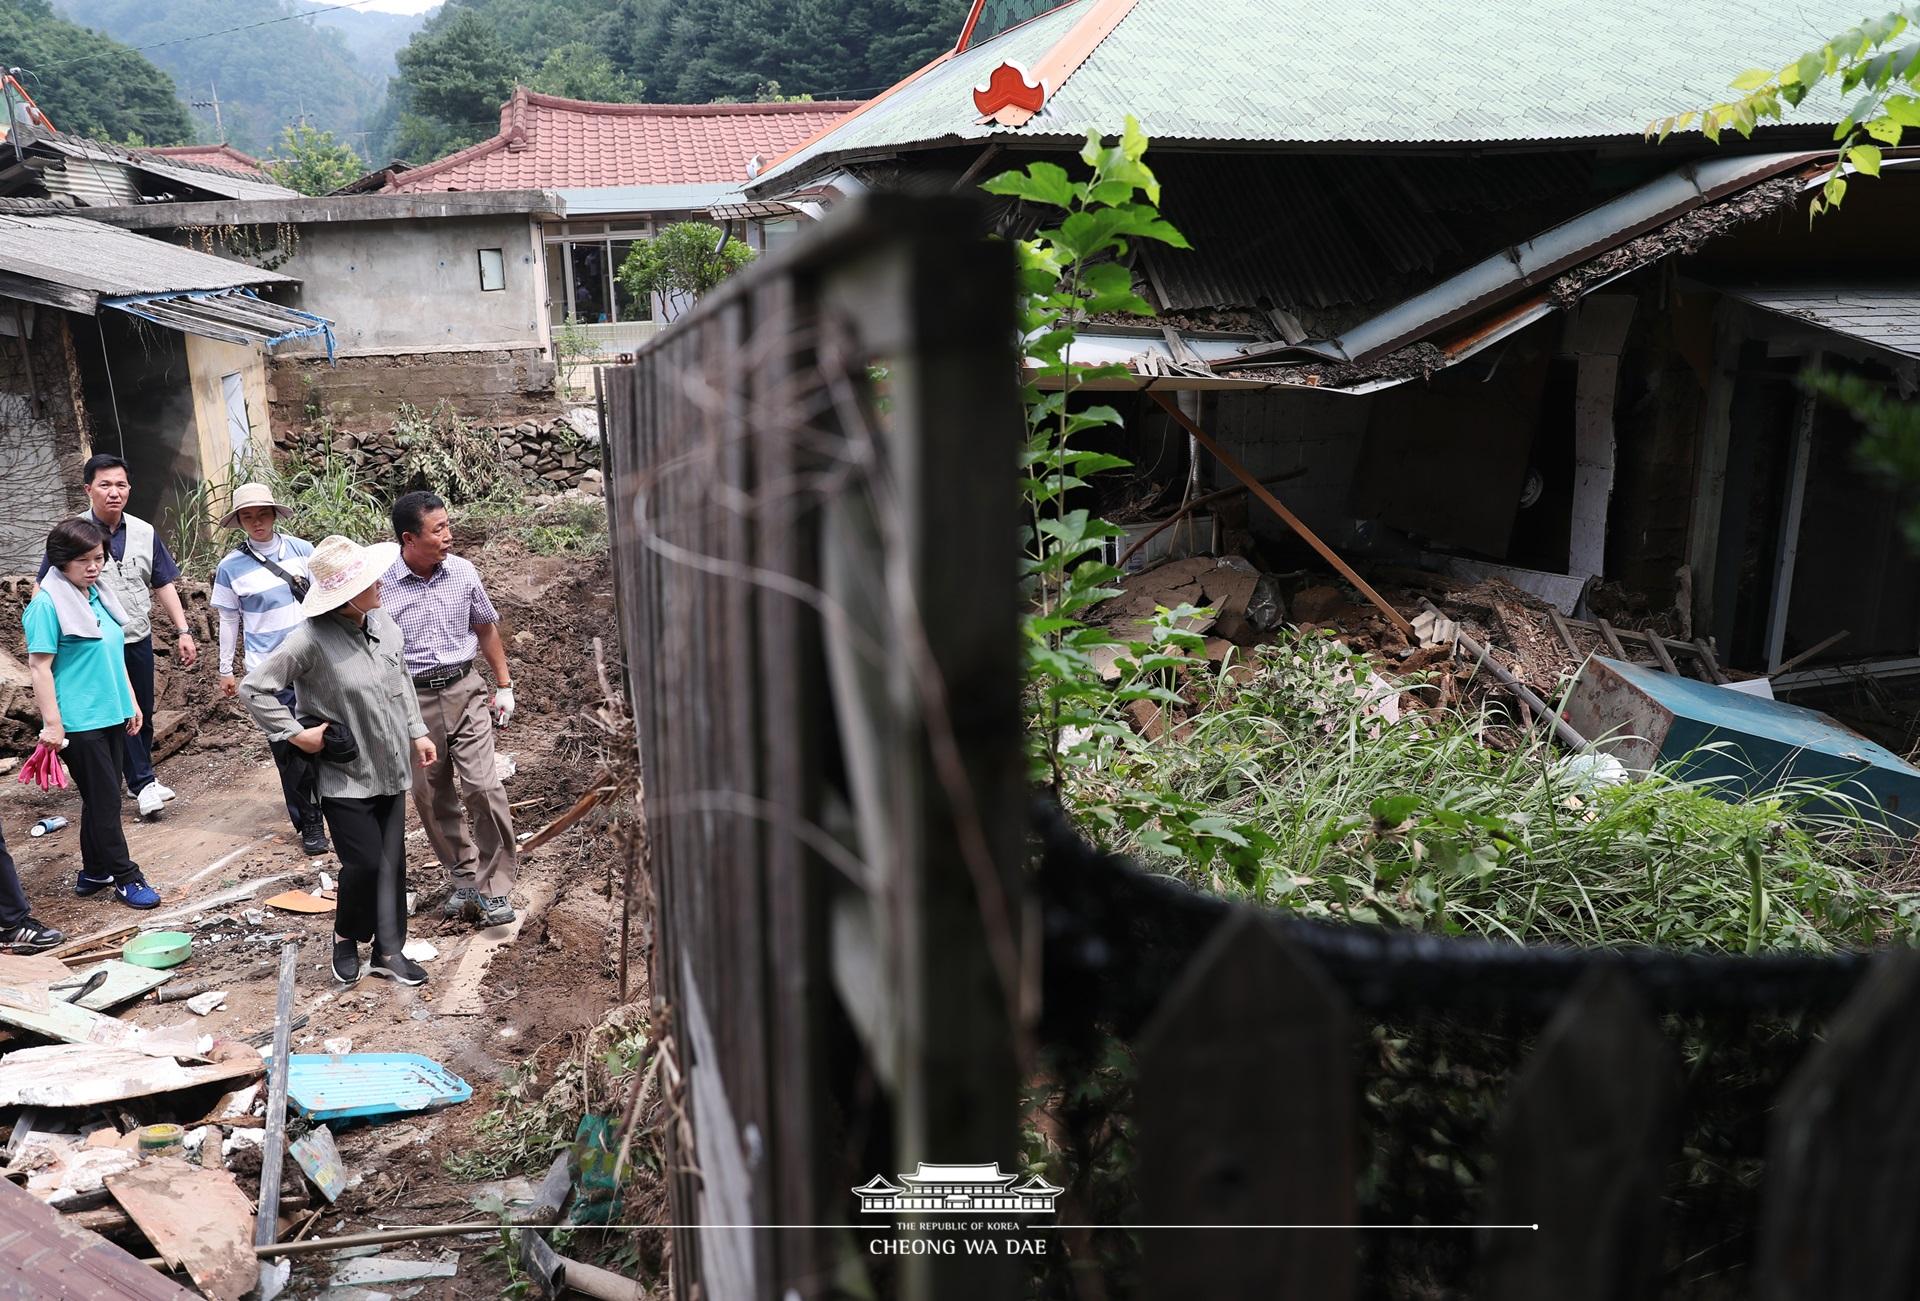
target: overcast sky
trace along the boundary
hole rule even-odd
[[[355,7],[360,9],[410,14],[423,12],[436,6],[441,0],[367,0],[369,2]]]

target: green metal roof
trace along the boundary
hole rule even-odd
[[[1768,5],[1739,0],[1368,0],[1336,5],[1299,0],[1141,0],[1029,124],[1016,129],[980,123],[969,92],[1004,60],[1033,67],[1095,1],[1078,0],[944,62],[773,169],[750,189],[763,196],[833,160],[968,140],[1081,137],[1090,128],[1113,134],[1131,111],[1157,143],[1462,145],[1633,137],[1654,118],[1726,97],[1728,82],[1749,65],[1778,66],[1860,20],[1863,0],[1804,0]],[[1804,121],[1838,120],[1838,111],[1808,102]]]

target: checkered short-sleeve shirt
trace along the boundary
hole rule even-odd
[[[478,651],[477,628],[499,622],[499,614],[487,594],[477,569],[461,557],[449,555],[431,575],[423,578],[411,571],[403,558],[396,561],[381,581],[381,604],[403,631],[407,670],[414,677],[474,659]]]

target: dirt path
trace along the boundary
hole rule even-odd
[[[164,899],[156,913],[138,914],[105,897],[76,900],[79,801],[72,791],[46,793],[0,778],[0,819],[36,915],[76,937],[131,923],[187,930],[195,935],[194,953],[174,979],[214,982],[229,998],[195,1027],[242,1038],[272,1029],[278,947],[284,938],[301,945],[294,1012],[309,1019],[293,1036],[294,1052],[322,1053],[349,1040],[351,1052],[420,1052],[452,1070],[474,1089],[473,1101],[446,1111],[342,1130],[338,1142],[352,1181],[346,1196],[313,1227],[313,1237],[388,1225],[482,1218],[473,1202],[488,1189],[448,1175],[444,1158],[474,1146],[474,1127],[495,1103],[496,1088],[531,1058],[551,1070],[618,1001],[612,940],[616,905],[604,891],[607,851],[588,826],[568,832],[522,862],[521,878],[511,897],[523,920],[516,932],[476,933],[465,923],[443,921],[434,906],[447,882],[409,809],[408,886],[423,901],[409,934],[435,946],[427,985],[411,990],[372,978],[343,990],[328,971],[333,915],[302,915],[265,908],[262,900],[287,888],[314,888],[319,871],[338,873],[333,856],[309,861],[290,832],[265,740],[233,704],[220,704],[190,746],[158,767],[178,797],[159,820],[142,821],[124,804],[130,849]],[[507,784],[521,832],[535,831],[576,799],[590,775],[567,729],[592,680],[589,633],[524,655],[522,713],[501,735],[500,750],[515,756],[519,771]],[[589,622],[607,593],[578,567],[524,558],[493,581],[508,622],[558,584],[580,603],[568,613]],[[450,1248],[461,1255],[459,1276],[427,1284],[419,1298],[500,1296],[507,1280],[498,1261],[482,1261],[488,1241],[462,1241],[388,1253],[426,1259]],[[178,1006],[146,1002],[124,1011],[125,1019],[149,1027],[193,1019]],[[47,813],[63,813],[74,825],[37,840],[26,829]],[[455,979],[470,948],[492,952],[471,979]],[[312,1263],[295,1270],[295,1284],[323,1281],[331,1264]]]

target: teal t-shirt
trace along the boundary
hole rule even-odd
[[[89,592],[90,603],[103,631],[98,639],[63,635],[50,595],[43,589],[27,604],[22,616],[28,653],[52,653],[55,694],[65,731],[72,733],[125,724],[134,712],[124,661],[124,642],[120,625],[104,607],[96,590]]]

